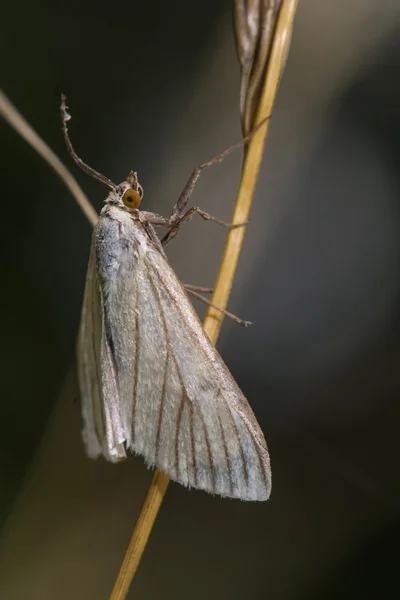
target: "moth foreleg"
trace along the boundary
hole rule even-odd
[[[270,117],[268,116],[260,123],[246,136],[222,152],[217,155],[212,159],[198,166],[194,169],[185,186],[172,212],[172,217],[178,218],[182,217],[185,209],[194,189],[201,172],[205,169],[215,164],[222,162],[226,156],[247,143],[260,128]]]
[[[200,216],[205,220],[210,220],[217,223],[222,226],[228,228],[232,228],[241,227],[247,224],[247,222],[235,224],[225,222],[207,213],[199,208],[195,206],[190,209],[179,218],[175,223],[171,223],[172,226],[170,230],[161,240],[162,245],[165,246],[179,233],[179,231],[186,221],[190,220],[194,214],[198,214]]]

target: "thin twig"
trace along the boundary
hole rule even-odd
[[[2,91],[0,89],[0,115],[15,129],[52,168],[75,197],[76,201],[91,224],[94,226],[98,219],[98,215],[75,179],[46,143],[40,137],[27,122]]]
[[[153,525],[167,488],[169,480],[167,476],[157,471],[151,484],[141,512],[112,591],[109,600],[125,600],[132,580],[135,574]],[[291,35],[297,0],[283,0],[272,45],[269,65],[258,107],[255,125],[261,123],[271,112]],[[265,125],[254,136],[249,143],[243,167],[241,180],[232,220],[233,224],[247,221],[263,152],[269,121]],[[212,298],[213,303],[222,308],[226,308],[244,236],[244,227],[230,229]],[[216,343],[224,315],[210,307],[204,322],[204,328],[212,344]]]

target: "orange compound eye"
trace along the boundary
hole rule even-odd
[[[141,197],[139,193],[135,190],[131,188],[128,188],[124,194],[122,199],[124,204],[129,208],[138,208],[140,205],[141,201]]]

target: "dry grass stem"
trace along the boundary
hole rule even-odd
[[[242,69],[241,99],[243,132],[247,134],[271,114],[274,101],[289,47],[297,0],[236,0],[236,32],[239,57]],[[169,483],[169,478],[160,471],[156,471],[132,536],[109,600],[124,600],[136,571]],[[53,152],[19,113],[0,89],[0,115],[34,148],[59,176],[71,192],[90,223],[94,226],[99,217],[74,178]],[[249,142],[244,160],[241,180],[232,218],[232,223],[242,223],[248,220],[251,205],[269,124],[268,120],[254,135]],[[230,229],[211,301],[220,308],[226,309],[244,237],[244,227]],[[217,340],[224,315],[210,306],[204,322],[204,328],[213,345]]]
[[[109,600],[125,600],[129,587],[149,537],[155,520],[169,483],[169,477],[160,471],[157,470],[154,476],[130,541],[116,581],[111,595]]]
[[[136,571],[166,490],[168,483],[168,477],[157,471],[150,486],[149,490],[109,600],[124,600]],[[255,117],[254,126],[270,115],[289,47],[294,18],[298,0],[283,0],[276,23],[268,65]],[[232,219],[232,223],[242,223],[248,220],[249,213],[263,152],[269,121],[250,139],[244,161],[241,181]],[[244,227],[230,229],[212,298],[212,303],[222,308],[226,308],[233,281],[244,236]],[[223,319],[221,313],[210,307],[204,322],[204,328],[212,343],[216,343]]]
[[[96,212],[77,182],[68,170],[49,147],[32,128],[10,101],[4,93],[0,89],[0,114],[19,134],[26,141],[30,144],[33,148],[52,168],[69,189],[92,226],[96,224],[98,217]]]

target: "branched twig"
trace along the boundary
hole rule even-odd
[[[169,480],[167,476],[157,471],[151,484],[141,512],[109,600],[124,600],[131,584],[165,493]],[[264,73],[263,83],[258,103],[254,110],[254,120],[250,121],[255,127],[270,115],[289,45],[294,17],[298,0],[281,0],[282,4],[277,21],[268,62],[268,68]],[[263,151],[269,120],[250,140],[244,161],[240,185],[231,223],[242,223],[247,221]],[[244,227],[230,229],[212,298],[212,303],[222,308],[226,308],[233,281],[244,236]],[[205,320],[204,328],[212,343],[216,343],[224,315],[210,307]]]

